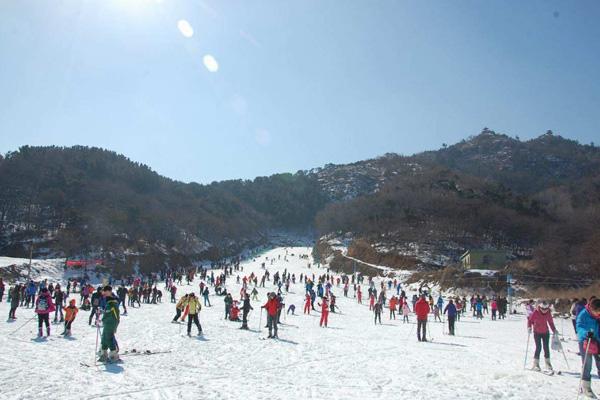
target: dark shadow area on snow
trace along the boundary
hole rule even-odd
[[[124,371],[123,367],[117,364],[106,364],[105,367],[104,372],[106,372],[114,374],[118,374],[123,372]]]

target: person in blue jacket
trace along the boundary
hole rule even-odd
[[[438,297],[437,304],[439,309],[442,310],[444,309],[444,301],[441,295]]]
[[[452,299],[450,299],[448,304],[444,310],[444,314],[448,313],[447,314],[448,317],[449,335],[455,335],[455,322],[457,313],[457,309]]]
[[[30,281],[27,287],[26,294],[27,292],[26,306],[29,308],[30,303],[32,308],[35,306],[35,296],[37,292],[37,287],[33,280],[30,280]]]
[[[582,361],[583,363],[582,386],[580,389],[583,395],[590,398],[596,398],[591,388],[591,376],[592,360],[593,358],[599,371],[600,357],[597,353],[586,352],[586,346],[591,342],[595,341],[595,346],[597,351],[599,345],[600,335],[599,323],[600,317],[600,299],[594,297],[577,316],[576,324],[578,340],[580,345]]]

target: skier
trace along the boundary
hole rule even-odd
[[[209,298],[209,290],[207,285],[202,293],[202,294],[204,302],[204,305],[209,307],[211,306]]]
[[[253,309],[250,303],[250,298],[248,294],[246,294],[244,300],[242,307],[242,325],[240,329],[248,330],[247,319],[249,311]]]
[[[373,306],[374,318],[374,322],[376,326],[378,319],[381,326],[381,315],[383,307],[383,305],[381,301],[379,301]]]
[[[305,295],[304,314],[310,314],[311,306],[311,298],[310,293],[307,292]]]
[[[93,293],[91,298],[91,302],[92,308],[89,317],[88,325],[92,325],[92,319],[97,316],[99,306],[102,295],[101,291],[101,287],[98,287],[96,292]]]
[[[98,361],[104,363],[109,361],[112,362],[119,362],[119,356],[115,334],[120,321],[119,306],[119,300],[112,292],[112,287],[107,284],[101,291],[105,304],[104,312],[102,318],[102,325],[103,325],[101,341],[101,348],[102,352]],[[107,352],[110,348],[110,354]]]
[[[277,333],[278,330],[277,325],[277,317],[279,306],[275,293],[272,292],[268,294],[268,299],[266,303],[261,307],[267,310],[267,325],[269,332],[268,338],[278,338]]]
[[[319,306],[321,306],[321,310],[320,327],[324,326],[327,327],[328,321],[328,316],[329,312],[328,307],[328,298],[323,296],[322,303],[318,303]]]
[[[186,293],[185,295],[181,297],[181,299],[177,302],[176,307],[176,314],[172,321],[172,323],[178,323],[178,319],[181,317],[182,313],[186,306],[188,296]]]
[[[442,322],[440,315],[440,309],[438,305],[436,304],[433,306],[434,322]]]
[[[16,316],[15,314],[20,302],[21,298],[21,285],[17,284],[12,290],[11,292],[9,288],[10,301],[9,320],[16,320]]]
[[[188,309],[188,316],[187,335],[191,337],[191,331],[192,323],[194,323],[198,330],[198,336],[202,335],[202,328],[199,321],[198,316],[199,311],[200,313],[201,307],[200,302],[193,292],[190,293],[186,302]]]
[[[53,296],[54,302],[56,306],[54,318],[54,323],[58,322],[58,316],[60,313],[60,322],[64,322],[63,307],[63,303],[65,299],[64,297],[64,293],[61,289],[60,285],[57,284]]]
[[[552,372],[553,368],[550,361],[549,340],[550,336],[548,326],[556,336],[557,333],[549,307],[548,303],[542,301],[528,318],[528,331],[530,335],[533,330],[534,335],[535,347],[533,366],[533,371],[540,371],[539,358],[543,346],[546,367],[548,371]]]
[[[405,298],[402,307],[403,323],[409,323],[409,319],[410,309],[406,300]]]
[[[55,311],[55,306],[53,302],[52,303],[52,298],[47,288],[42,288],[40,293],[35,303],[35,312],[38,316],[38,337],[43,337],[43,324],[47,325],[46,326],[47,332],[47,336],[50,336],[50,331],[49,314]]]
[[[498,303],[496,299],[492,299],[491,304],[491,312],[492,310],[491,318],[492,320],[496,320],[497,319]]]
[[[595,298],[588,303],[578,315],[576,321],[577,334],[580,347],[583,350],[581,355],[583,364],[582,384],[580,390],[587,398],[597,399],[591,388],[591,377],[592,359],[594,359],[596,366],[600,365],[600,357],[598,354],[600,335],[599,323],[600,319],[600,299]]]
[[[65,312],[64,325],[64,332],[60,335],[64,335],[66,337],[71,337],[71,326],[79,310],[76,306],[76,299],[70,299],[69,306],[62,308]]]
[[[394,321],[396,318],[396,308],[398,301],[399,300],[395,297],[397,296],[392,296],[389,302],[389,307],[390,317],[390,321],[393,317]]]
[[[227,320],[229,316],[231,308],[233,303],[233,299],[231,295],[231,294],[228,293],[225,297],[224,300],[225,310],[225,314],[224,319]]]
[[[448,315],[448,319],[449,335],[455,336],[455,329],[454,329],[457,312],[457,309],[452,299],[450,299],[447,306],[445,308],[443,312]]]
[[[414,310],[417,316],[417,334],[418,340],[423,342],[427,342],[426,335],[426,328],[428,315],[431,310],[425,294],[422,294],[418,301],[415,303]]]

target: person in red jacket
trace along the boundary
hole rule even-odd
[[[550,360],[549,342],[550,336],[548,327],[556,334],[557,333],[550,310],[548,303],[542,301],[528,318],[528,331],[534,333],[535,349],[533,365],[533,370],[539,371],[540,369],[539,360],[541,351],[543,346],[546,367],[549,372],[553,370]]]
[[[394,296],[393,295],[389,302],[390,320],[393,318],[394,319],[396,319],[396,314],[397,298]]]
[[[369,310],[373,310],[375,302],[375,297],[371,292],[369,299]]]
[[[357,290],[357,300],[358,304],[362,304],[362,291],[360,287],[360,285]]]
[[[320,325],[322,328],[323,324],[327,328],[329,310],[328,299],[327,297],[323,297],[322,302],[317,304],[321,306],[321,314]]]
[[[422,295],[416,303],[415,302],[414,311],[417,317],[417,336],[419,341],[426,342],[426,327],[428,314],[430,313],[430,307],[426,299],[426,295]]]
[[[275,294],[272,292],[268,294],[268,301],[261,307],[267,310],[267,326],[269,330],[268,338],[278,338],[277,332],[278,330],[277,324],[279,307],[279,303]]]
[[[310,314],[311,304],[311,298],[309,293],[306,293],[305,298],[304,310],[304,314]]]

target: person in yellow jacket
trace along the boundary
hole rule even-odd
[[[172,323],[177,323],[179,318],[180,318],[183,310],[185,309],[188,298],[188,295],[186,294],[177,302],[176,307],[176,314],[172,321]]]
[[[187,335],[191,337],[191,331],[192,323],[194,323],[198,329],[198,336],[202,335],[202,328],[199,322],[198,315],[201,309],[200,303],[198,299],[194,293],[190,293],[186,302],[186,306],[188,307],[188,318]]]

